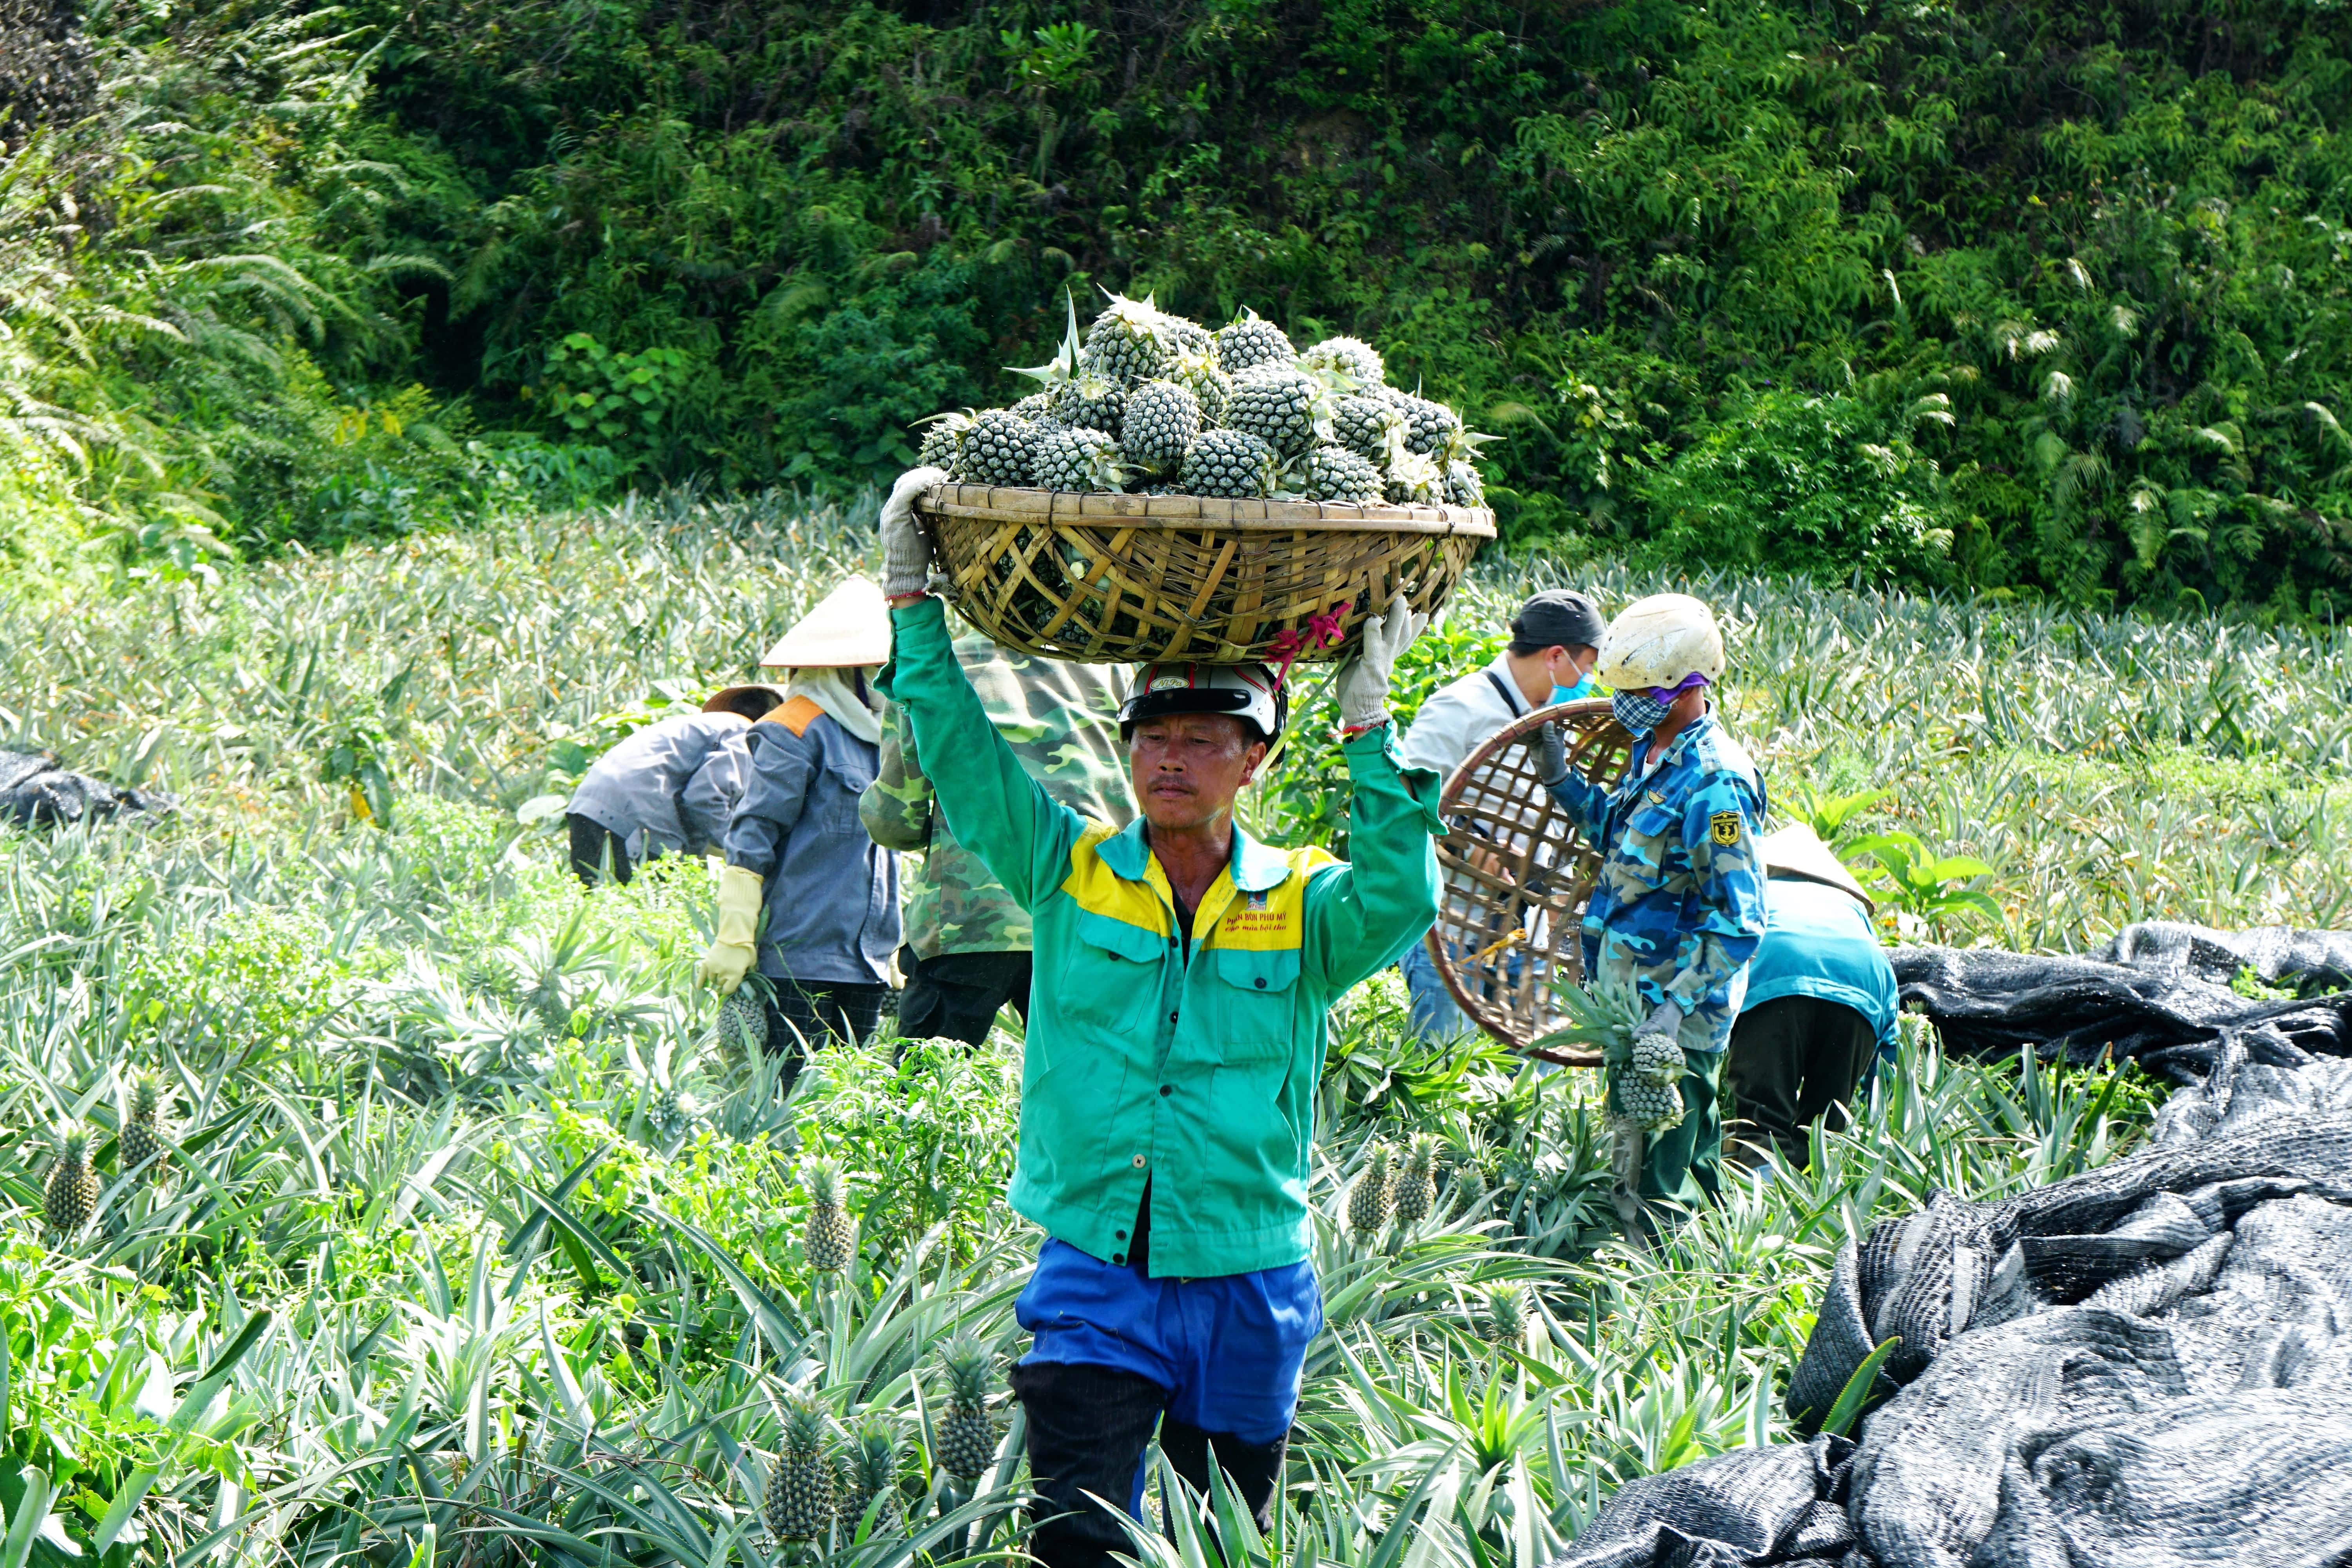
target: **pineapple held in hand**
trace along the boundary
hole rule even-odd
[[[993,1354],[986,1346],[961,1335],[947,1345],[942,1357],[949,1395],[936,1426],[936,1463],[950,1474],[966,1481],[978,1478],[994,1458],[998,1436],[986,1407],[993,1377]]]
[[[826,1451],[825,1417],[814,1401],[802,1396],[787,1407],[782,1449],[772,1469],[761,1511],[772,1535],[781,1542],[811,1541],[823,1534],[834,1521],[835,1490],[832,1458]]]
[[[69,1128],[62,1141],[58,1158],[49,1173],[45,1192],[45,1216],[50,1228],[68,1238],[79,1233],[92,1216],[100,1194],[99,1180],[89,1160],[89,1135],[83,1130]]]
[[[838,1163],[825,1157],[813,1160],[804,1167],[803,1180],[811,1205],[804,1233],[804,1250],[813,1271],[822,1274],[847,1271],[856,1258],[856,1227],[845,1208],[845,1184]]]
[[[1562,987],[1555,997],[1568,1022],[1534,1043],[1543,1048],[1578,1047],[1599,1050],[1603,1058],[1609,1086],[1608,1107],[1611,1115],[1651,1135],[1679,1124],[1685,1116],[1678,1085],[1685,1065],[1682,1050],[1671,1037],[1655,1035],[1635,1036],[1633,1031],[1651,1011],[1651,1005],[1631,987],[1596,986],[1584,989]]]

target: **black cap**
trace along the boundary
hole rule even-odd
[[[1566,588],[1541,591],[1527,600],[1510,626],[1513,642],[1542,647],[1559,646],[1600,646],[1606,624],[1592,601],[1581,594]]]

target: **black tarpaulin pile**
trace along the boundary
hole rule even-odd
[[[74,823],[84,819],[168,811],[173,807],[170,796],[162,792],[121,787],[63,768],[54,753],[0,750],[0,820],[28,826]]]
[[[2171,922],[2148,922],[2128,927],[2096,955],[2053,957],[1991,950],[1909,946],[1892,954],[1903,1005],[1931,1019],[1947,1049],[1961,1054],[2010,1053],[2026,1046],[2085,1063],[2108,1053],[2182,1078],[2210,1071],[2222,1033],[2233,1033],[2255,1059],[2284,1067],[2352,1051],[2352,994],[2315,994],[2352,986],[2352,932],[2267,928],[2234,932]],[[2283,998],[2249,997],[2231,988],[2242,971],[2270,986],[2294,988],[2299,994]]]
[[[1877,1373],[1880,1404],[1850,1444],[1831,1437],[1726,1455],[1626,1486],[1555,1568],[1687,1568],[1832,1561],[1851,1568],[2158,1568],[2217,1563],[2341,1565],[2352,1562],[2352,1060],[2311,1058],[2276,1029],[2277,1015],[2242,1028],[2221,1025],[2203,1044],[2208,1074],[2168,1100],[2144,1152],[2019,1197],[1978,1205],[1938,1194],[1925,1211],[1879,1224],[1838,1258],[1788,1402],[1801,1426],[1819,1421],[1877,1346],[1900,1339]],[[2149,945],[2188,982],[2221,959],[2198,953],[2201,934]],[[2174,1038],[2169,1066],[2186,1070],[2190,1040]]]

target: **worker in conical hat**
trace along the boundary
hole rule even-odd
[[[731,994],[755,966],[770,982],[768,1047],[792,1058],[784,1084],[796,1075],[804,1046],[860,1040],[874,1029],[889,989],[889,961],[901,938],[896,856],[868,839],[858,820],[857,799],[877,774],[882,711],[871,679],[889,653],[889,625],[881,590],[866,578],[852,576],[795,624],[761,661],[782,684],[783,700],[748,732],[749,776],[724,836],[717,937],[698,971],[703,982]]]
[[[1878,1060],[1891,1059],[1897,1044],[1898,992],[1893,968],[1872,924],[1873,903],[1858,880],[1807,824],[1795,824],[1763,837],[1759,847],[1768,875],[1766,928],[1750,966],[1742,1006],[1730,1037],[1725,1073],[1733,1105],[1732,1139],[1756,1155],[1769,1143],[1793,1168],[1809,1164],[1811,1124],[1818,1119],[1831,1131],[1842,1130]]]

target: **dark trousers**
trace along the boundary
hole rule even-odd
[[[1770,1140],[1787,1163],[1801,1169],[1810,1161],[1810,1125],[1819,1118],[1833,1131],[1849,1124],[1844,1106],[1850,1103],[1877,1049],[1876,1033],[1864,1015],[1840,1004],[1809,996],[1790,996],[1766,1002],[1740,1013],[1730,1036],[1727,1073],[1738,1123],[1731,1136]]]
[[[583,816],[567,813],[571,867],[585,887],[596,887],[608,857],[614,880],[625,885],[631,881],[633,868],[622,837],[610,831],[604,825]]]
[[[890,988],[879,984],[798,982],[785,978],[775,980],[766,1008],[768,1018],[767,1053],[785,1058],[779,1083],[779,1093],[788,1093],[804,1066],[807,1049],[830,1045],[856,1045],[875,1031]]]
[[[948,1037],[976,1047],[983,1043],[1002,1007],[1009,1001],[1027,1025],[1033,963],[1030,952],[951,953],[921,960],[909,949],[900,950],[900,964],[908,978],[898,1011],[899,1034],[909,1040]]]
[[[1118,1504],[1137,1495],[1138,1468],[1156,1427],[1163,1454],[1185,1480],[1204,1496],[1209,1492],[1209,1452],[1262,1531],[1272,1528],[1272,1509],[1284,1468],[1287,1435],[1268,1443],[1248,1445],[1234,1435],[1209,1433],[1163,1415],[1169,1393],[1150,1379],[1125,1370],[1083,1364],[1016,1364],[1009,1379],[1024,1409],[1033,1489],[1042,1498],[1033,1515],[1039,1521],[1027,1549],[1047,1568],[1113,1568],[1112,1553],[1139,1556],[1124,1526],[1094,1498]]]

